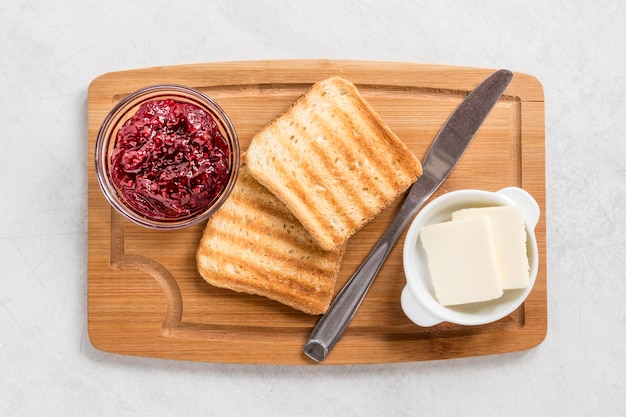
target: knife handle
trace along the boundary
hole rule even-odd
[[[392,246],[387,240],[381,239],[341,291],[330,306],[328,310],[321,318],[304,346],[303,351],[306,355],[317,362],[321,362],[328,354],[345,330],[355,314],[389,253]]]
[[[430,181],[425,175],[421,180],[416,182],[413,186],[416,190],[408,195],[389,227],[361,265],[346,284],[330,306],[328,310],[320,319],[303,348],[303,352],[313,360],[320,362],[325,358],[341,336],[356,313],[383,264],[397,241],[412,218],[432,193],[427,191],[431,188]]]

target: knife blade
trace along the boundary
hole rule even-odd
[[[448,119],[434,140],[422,164],[423,173],[412,186],[399,211],[384,234],[361,265],[346,284],[331,304],[328,310],[320,319],[313,330],[303,348],[303,353],[318,363],[324,360],[342,335],[359,308],[371,285],[391,250],[411,220],[447,177],[457,164],[487,116],[500,98],[513,77],[513,73],[505,69],[497,71],[485,80],[468,95]]]

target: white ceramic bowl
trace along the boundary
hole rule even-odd
[[[538,267],[538,251],[534,229],[539,219],[540,211],[538,204],[529,193],[518,187],[508,187],[496,192],[477,190],[459,190],[442,195],[423,208],[413,221],[407,233],[404,244],[403,259],[405,275],[407,283],[402,292],[401,299],[402,308],[407,317],[416,324],[423,327],[433,326],[442,322],[449,322],[464,325],[479,325],[496,321],[509,315],[519,307],[527,297],[535,283]],[[503,296],[495,300],[456,306],[443,306],[436,300],[425,252],[419,238],[419,232],[422,227],[431,224],[450,221],[452,212],[463,208],[497,206],[499,205],[519,205],[523,212],[527,235],[527,252],[530,268],[530,282],[528,288],[513,290],[506,290]]]

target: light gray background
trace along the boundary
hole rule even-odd
[[[0,416],[167,415],[377,416],[382,415],[446,416],[451,415],[563,416],[618,415],[626,408],[626,255],[626,138],[626,78],[626,4],[620,0],[580,1],[426,1],[334,0],[318,1],[168,0],[132,1],[54,0],[48,1],[16,0],[0,4]],[[546,107],[549,329],[545,342],[532,351],[458,360],[389,365],[316,367],[242,366],[157,360],[104,354],[90,346],[86,325],[86,245],[87,241],[86,138],[87,88],[92,79],[106,72],[153,66],[235,60],[284,58],[368,59],[512,69],[534,75],[544,84]]]

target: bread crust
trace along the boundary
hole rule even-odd
[[[243,163],[235,187],[228,200],[208,221],[196,251],[197,268],[203,279],[214,286],[266,297],[306,313],[315,315],[324,313],[330,304],[344,252],[345,246],[328,252],[320,248],[285,205],[251,176]]]
[[[254,136],[247,151],[246,159],[251,175],[282,201],[323,249],[334,250],[346,244],[347,240],[388,206],[415,181],[422,171],[420,162],[410,150],[391,130],[360,94],[353,84],[342,78],[334,76],[315,84],[283,113],[274,119]]]

